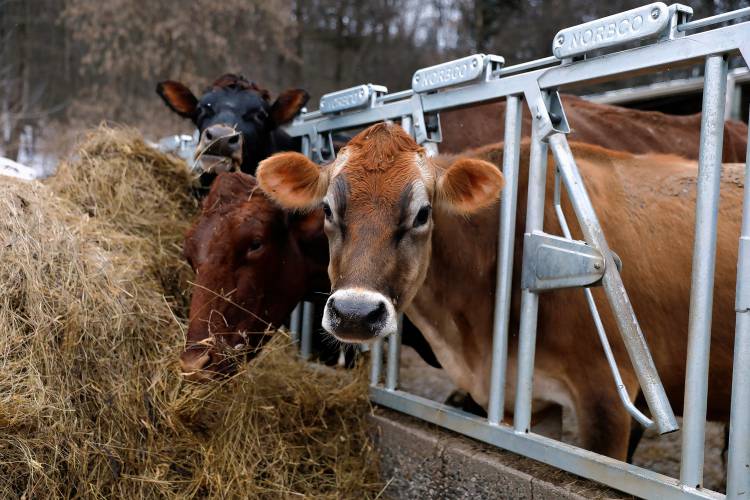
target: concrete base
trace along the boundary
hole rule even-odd
[[[385,498],[404,499],[476,499],[480,498],[505,499],[627,499],[632,497],[526,458],[495,448],[391,410],[376,408],[371,418],[373,440],[380,454],[382,479],[387,485],[384,492]]]

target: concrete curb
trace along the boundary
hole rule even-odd
[[[475,499],[479,498],[520,499],[628,499],[632,497],[589,481],[506,451],[500,450],[396,412],[377,407],[371,416],[373,441],[380,454],[382,480],[388,484],[383,495],[388,498],[441,499]]]

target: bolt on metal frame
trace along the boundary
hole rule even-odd
[[[502,58],[479,54],[415,72],[433,77],[425,92],[413,83],[413,90],[378,95],[354,106],[340,98],[340,105],[302,115],[286,129],[290,135],[303,137],[303,152],[311,156],[310,144],[322,144],[325,136],[334,131],[361,127],[385,120],[398,120],[418,141],[434,150],[439,137],[425,119],[441,110],[507,98],[503,171],[508,182],[502,197],[498,246],[498,267],[493,340],[493,361],[488,420],[397,389],[400,334],[389,337],[385,385],[381,385],[383,338],[371,347],[371,400],[382,405],[644,498],[724,498],[721,494],[702,488],[704,430],[706,412],[707,376],[721,154],[728,56],[739,53],[750,63],[750,21],[718,28],[714,25],[749,15],[747,9],[689,22],[690,8],[658,2],[561,31],[553,39],[553,50],[576,37],[589,46],[556,51],[562,59],[552,57],[504,68]],[[696,210],[696,233],[692,278],[682,460],[679,480],[603,456],[530,432],[533,368],[538,299],[537,291],[522,289],[517,386],[513,426],[502,423],[511,289],[520,146],[521,103],[524,99],[533,115],[526,234],[542,231],[548,147],[556,161],[556,184],[565,186],[587,243],[599,252],[605,263],[601,280],[651,412],[654,427],[661,433],[677,430],[676,421],[624,289],[614,254],[610,251],[565,136],[568,129],[557,91],[561,87],[611,80],[672,67],[695,65],[704,60],[706,68]],[[750,194],[745,190],[737,281],[736,326],[727,490],[727,498],[746,498],[750,493]],[[652,22],[660,24],[645,31],[657,41],[624,50],[621,46],[644,38],[634,27]],[[596,326],[620,393],[622,383],[599,321]],[[640,423],[650,425],[650,421],[624,399],[623,404]],[[588,290],[588,303],[596,323],[598,312]],[[685,32],[709,27],[713,29],[689,35]],[[554,201],[560,218],[558,186]],[[303,328],[301,344],[312,330]],[[562,217],[561,225],[568,240],[567,224]],[[597,44],[596,37],[616,37]],[[750,149],[745,173],[750,175]]]

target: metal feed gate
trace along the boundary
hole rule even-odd
[[[367,126],[385,120],[396,120],[433,154],[440,140],[439,111],[506,98],[503,170],[507,182],[501,201],[490,401],[487,420],[398,389],[400,334],[388,338],[386,374],[381,384],[383,340],[372,346],[371,398],[374,402],[640,497],[653,498],[723,498],[719,493],[701,488],[707,396],[708,364],[725,99],[729,56],[740,54],[750,63],[750,21],[717,28],[716,24],[750,15],[749,8],[691,22],[691,8],[678,4],[669,6],[659,2],[560,31],[553,40],[553,56],[505,68],[501,57],[479,54],[417,71],[412,78],[412,89],[391,94],[383,87],[368,84],[329,94],[321,99],[320,110],[301,115],[286,131],[303,139],[303,152],[320,163],[333,159],[332,132]],[[652,415],[653,421],[630,404],[589,289],[583,288],[624,406],[638,422],[663,434],[677,429],[677,424],[620,277],[618,260],[609,248],[566,139],[569,129],[557,90],[566,86],[621,79],[629,76],[702,63],[705,67],[689,327],[681,470],[678,480],[530,432],[532,389],[538,292],[565,287],[583,287],[600,280]],[[727,498],[750,498],[750,192],[745,192],[737,278],[736,328],[730,426]],[[520,154],[522,100],[529,108],[533,120],[523,267],[517,386],[512,426],[502,423]],[[565,237],[542,233],[548,148],[556,163],[555,209]],[[309,356],[312,330],[312,304],[306,303],[292,314],[292,332],[301,332],[301,355]],[[560,207],[561,185],[565,187],[586,242],[573,241]],[[550,259],[534,260],[529,249],[545,244]],[[575,262],[562,257],[572,249],[584,257]]]

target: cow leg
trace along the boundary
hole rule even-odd
[[[631,428],[631,417],[622,405],[615,391],[589,386],[579,392],[575,403],[577,416],[580,444],[585,449],[620,460],[626,460],[628,453],[628,447]]]

